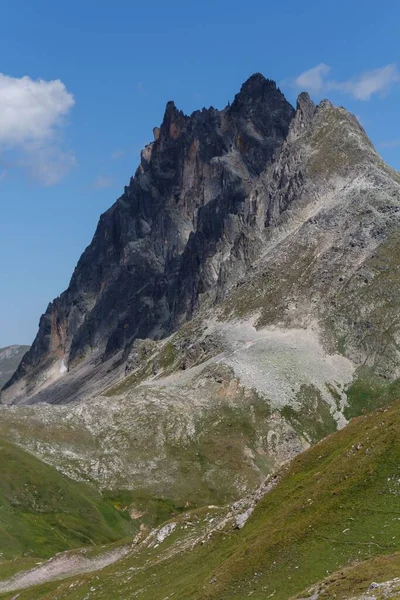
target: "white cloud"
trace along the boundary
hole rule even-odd
[[[113,182],[112,178],[105,176],[98,176],[94,182],[93,185],[94,188],[103,188],[110,187],[113,183]]]
[[[114,160],[116,160],[123,157],[125,155],[125,151],[120,149],[118,150],[116,150],[111,153],[111,158]]]
[[[381,93],[382,94],[388,91],[392,85],[400,80],[400,76],[396,66],[397,65],[391,64],[384,67],[365,72],[353,79],[339,83],[331,82],[331,86],[335,88],[351,94],[355,98],[359,100],[369,100],[372,94],[377,93]]]
[[[316,93],[320,92],[324,88],[325,82],[325,77],[327,76],[331,69],[329,66],[321,62],[320,64],[302,73],[296,78],[295,82],[296,86],[302,89],[312,92]]]
[[[334,90],[349,94],[358,100],[369,100],[373,94],[379,93],[382,95],[388,92],[395,83],[400,81],[400,74],[395,64],[390,64],[380,68],[364,72],[357,76],[348,80],[342,81],[337,81],[328,77],[331,69],[328,65],[322,63],[304,72],[297,77],[295,81],[296,86],[314,93],[319,93],[325,91]]]
[[[20,78],[11,77],[0,73],[0,150],[4,156],[8,151],[20,157],[16,161],[18,165],[28,168],[32,175],[46,185],[50,185],[57,182],[75,163],[75,159],[70,152],[64,152],[61,148],[60,132],[64,119],[74,104],[74,99],[60,80],[48,81],[40,80],[34,80],[27,76]]]

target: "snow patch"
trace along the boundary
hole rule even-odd
[[[64,359],[62,359],[59,371],[61,375],[62,374],[63,374],[67,372],[67,369],[68,371],[66,364],[65,366],[65,362]]]

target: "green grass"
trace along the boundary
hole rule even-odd
[[[252,489],[260,483],[261,473],[265,476],[272,471],[273,462],[266,449],[262,444],[267,438],[269,429],[268,418],[270,414],[270,407],[266,401],[258,398],[255,392],[251,391],[248,398],[238,405],[216,404],[215,408],[204,412],[196,422],[196,436],[184,445],[167,443],[168,455],[177,465],[175,489],[180,490],[180,496],[187,498],[193,505],[202,505],[210,503],[224,504],[238,497],[238,490],[232,485],[236,480],[245,489]],[[246,455],[246,448],[252,451],[253,460]],[[245,392],[238,390],[237,395]]]
[[[111,493],[106,494],[106,498],[110,500],[116,509],[124,514],[133,514],[135,530],[139,529],[139,525],[143,525],[148,529],[154,528],[178,515],[189,507],[191,503],[182,504],[168,498],[153,496],[140,491],[128,490],[123,491],[119,491],[113,494]]]
[[[89,593],[92,586],[96,588],[96,599],[137,597],[143,600],[164,600],[167,596],[191,600],[242,600],[250,596],[254,600],[264,600],[269,597],[279,600],[286,600],[342,569],[377,558],[382,561],[400,551],[400,401],[392,406],[353,420],[345,429],[330,436],[293,460],[282,476],[280,484],[261,501],[244,528],[239,531],[227,529],[214,535],[209,543],[160,561],[156,549],[145,557],[133,556],[100,572],[37,588],[21,593],[19,600],[43,600],[49,598],[77,600]],[[364,582],[369,584],[370,571],[364,570]],[[382,576],[391,575],[388,568]],[[137,569],[131,578],[132,568]],[[71,583],[76,583],[76,587],[70,588]]]
[[[122,538],[129,534],[132,528],[129,516],[121,513],[114,507],[111,501],[102,499],[98,492],[86,484],[74,482],[26,452],[10,443],[0,439],[0,550],[3,562],[0,568],[4,572],[9,568],[5,562],[20,557],[28,560],[30,557],[47,558],[62,550],[88,545],[111,542]]]
[[[127,376],[120,382],[105,391],[102,395],[107,397],[111,397],[123,394],[139,385],[147,378],[151,376],[152,372],[152,362],[145,362],[144,364],[134,371],[134,372]]]

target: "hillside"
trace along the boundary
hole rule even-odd
[[[87,484],[74,482],[21,449],[2,439],[0,443],[0,544],[1,552],[0,573],[8,572],[10,565],[19,566],[21,562],[34,564],[37,560],[49,558],[56,553],[67,549],[115,541],[128,535],[132,531],[129,516],[116,510],[111,502],[103,499],[95,489]]]
[[[220,514],[215,506],[190,512],[172,521],[169,529],[156,545],[156,535],[151,535],[125,558],[99,572],[21,592],[20,599],[38,600],[51,597],[77,599],[87,595],[100,600],[112,597],[129,598],[138,596],[146,600],[160,600],[174,596],[191,600],[246,598],[250,596],[256,600],[263,600],[268,597],[284,600],[296,595],[307,597],[316,591],[304,595],[303,591],[318,582],[319,598],[349,598],[366,592],[371,583],[392,580],[399,575],[400,529],[399,495],[400,433],[400,405],[397,401],[389,407],[355,420],[345,429],[330,436],[292,461],[289,467],[279,473],[277,485],[272,484],[242,529],[234,529],[235,521],[232,511]]]
[[[0,349],[0,390],[5,383],[9,380],[18,367],[24,354],[29,350],[29,346],[19,345],[12,345]]]

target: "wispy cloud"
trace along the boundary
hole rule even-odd
[[[111,153],[111,158],[114,160],[116,160],[123,157],[126,153],[124,150],[118,149]]]
[[[19,162],[19,166],[25,167],[33,177],[46,186],[50,186],[56,184],[64,178],[72,168],[76,166],[77,162],[73,152],[63,151],[60,147],[55,144],[42,145],[36,144],[27,145],[25,156]]]
[[[48,81],[40,80],[34,80],[27,76],[19,78],[11,77],[0,73],[0,149],[3,155],[10,153],[17,157],[15,164],[28,169],[30,173],[42,183],[48,185],[58,182],[62,177],[76,162],[72,153],[63,151],[61,131],[65,118],[75,103],[74,99],[60,80]]]
[[[394,140],[384,141],[380,142],[379,145],[382,148],[391,148],[400,146],[400,139],[392,139]]]
[[[376,93],[384,94],[397,82],[400,80],[400,75],[397,68],[393,63],[384,67],[365,72],[353,79],[339,83],[331,82],[338,89],[350,94],[355,98],[359,100],[369,100],[371,96]]]
[[[355,99],[365,101],[370,99],[373,94],[386,94],[394,84],[400,81],[400,74],[395,64],[390,64],[383,67],[363,72],[363,73],[345,81],[338,81],[329,77],[331,71],[331,67],[321,62],[320,64],[300,74],[295,80],[295,85],[299,88],[315,93],[319,93],[327,91],[334,90],[349,94]]]
[[[113,183],[113,181],[111,177],[103,176],[98,176],[93,183],[93,187],[98,189],[110,187]]]
[[[138,81],[136,85],[136,89],[138,92],[142,92],[144,89],[144,85],[142,81]]]
[[[304,90],[306,90],[312,93],[317,93],[321,92],[324,88],[326,84],[326,77],[329,73],[331,69],[329,66],[321,62],[320,64],[302,73],[296,78],[295,82],[296,86]]]

